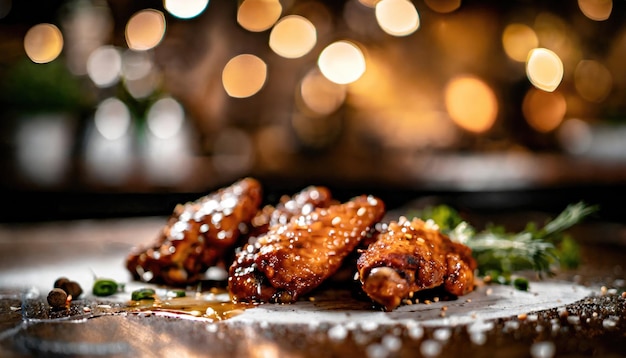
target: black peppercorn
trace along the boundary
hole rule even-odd
[[[72,281],[65,277],[61,277],[56,280],[54,284],[54,288],[59,288],[65,291],[67,294],[72,296],[72,299],[77,299],[81,295],[83,291],[80,285],[76,281]]]
[[[67,298],[68,296],[66,292],[62,289],[58,288],[53,288],[49,293],[47,297],[47,300],[50,306],[54,309],[62,309],[62,308],[66,307]]]

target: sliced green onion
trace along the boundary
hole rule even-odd
[[[110,279],[97,279],[94,283],[92,291],[95,296],[109,296],[115,294],[118,290],[118,283]]]
[[[155,298],[155,291],[152,289],[147,288],[144,288],[133,291],[131,295],[131,299],[134,301],[145,300],[154,300]]]
[[[528,291],[529,285],[529,281],[525,278],[516,278],[513,282],[514,287],[519,290],[526,291]]]

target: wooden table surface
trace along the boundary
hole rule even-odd
[[[166,219],[162,217],[138,217],[134,218],[7,224],[0,225],[0,356],[103,356],[120,357],[155,356],[276,357],[365,356],[369,357],[464,356],[540,357],[592,355],[626,357],[626,300],[622,296],[625,286],[626,231],[622,225],[596,223],[580,227],[574,233],[583,246],[583,265],[579,270],[561,273],[555,280],[536,284],[534,294],[513,300],[512,296],[523,295],[498,286],[484,287],[473,294],[474,306],[466,299],[430,306],[423,304],[389,313],[371,311],[367,304],[343,298],[331,305],[322,292],[318,301],[308,301],[292,305],[272,306],[243,315],[237,319],[214,322],[146,313],[132,314],[122,309],[129,299],[105,300],[94,297],[89,292],[95,274],[123,282],[131,280],[123,265],[125,256],[132,246],[153,240]],[[55,279],[64,275],[79,282],[86,292],[83,298],[73,302],[69,312],[51,312],[44,299]],[[558,294],[548,288],[551,282],[564,288]],[[437,321],[443,306],[449,307],[448,316]],[[491,317],[480,312],[481,301],[485,309],[491,308]],[[489,289],[499,294],[482,301]],[[127,291],[140,284],[130,282]],[[304,316],[298,316],[299,312],[308,311]]]

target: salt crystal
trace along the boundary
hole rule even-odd
[[[348,330],[342,325],[336,325],[329,329],[328,334],[329,338],[333,340],[338,341],[344,340],[347,336],[348,334]]]
[[[421,339],[422,338],[424,334],[424,330],[422,326],[417,325],[408,329],[408,333],[409,337],[415,340]]]
[[[370,331],[368,332],[374,331],[378,329],[378,323],[374,321],[367,321],[361,323],[361,329],[365,331]]]
[[[470,334],[470,339],[472,342],[473,343],[477,345],[482,345],[486,343],[487,337],[483,332],[475,332]]]
[[[445,328],[441,328],[439,329],[438,329],[433,332],[433,336],[436,340],[441,341],[446,341],[451,337],[452,333],[451,329]]]
[[[217,324],[209,324],[206,326],[206,330],[211,333],[214,333],[218,331],[218,327]]]
[[[556,350],[554,343],[550,342],[538,342],[531,345],[530,353],[533,358],[550,358],[554,356]]]
[[[402,342],[397,336],[391,335],[385,335],[382,339],[382,343],[384,347],[386,347],[389,351],[394,352],[395,352],[399,351],[402,346]]]
[[[568,316],[567,320],[569,324],[576,325],[578,325],[580,322],[580,317],[578,316]]]
[[[611,318],[604,319],[602,323],[603,327],[606,329],[612,329],[616,327],[617,323],[617,318],[613,317],[609,317]]]
[[[389,356],[389,352],[383,345],[379,344],[370,344],[366,349],[366,353],[368,357],[369,358],[385,358]]]
[[[467,327],[469,333],[478,333],[483,332],[494,329],[494,323],[492,322],[487,322],[480,320],[473,322],[468,328]]]
[[[434,357],[438,356],[441,352],[442,351],[442,347],[441,343],[435,340],[428,339],[423,341],[420,347],[420,352],[423,356],[428,357]]]

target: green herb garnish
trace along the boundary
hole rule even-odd
[[[95,296],[99,296],[101,297],[106,296],[110,296],[118,292],[119,285],[115,280],[99,278],[94,281],[92,292]]]
[[[482,231],[478,231],[468,223],[462,219],[458,212],[449,206],[441,205],[427,208],[422,211],[411,214],[426,220],[431,219],[439,226],[441,231],[455,241],[471,247],[474,258],[477,260],[479,275],[489,274],[492,278],[509,277],[514,272],[531,269],[537,272],[539,276],[552,273],[551,268],[556,264],[569,268],[576,267],[579,262],[579,246],[564,231],[578,223],[598,209],[580,202],[568,206],[555,218],[547,222],[543,227],[539,228],[533,223],[528,223],[522,232],[513,233],[507,232],[504,227],[491,225]],[[512,283],[517,286],[523,287],[522,282]]]
[[[147,300],[154,300],[155,298],[155,292],[153,289],[147,288],[144,288],[133,291],[131,295],[131,299],[134,301]]]

